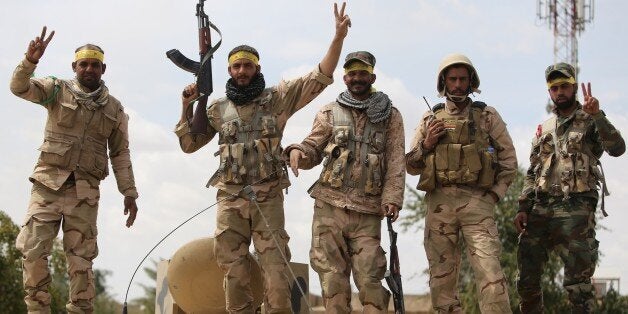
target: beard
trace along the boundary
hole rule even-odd
[[[455,103],[461,103],[467,100],[468,96],[469,93],[459,89],[455,89],[452,91],[446,90],[446,94],[447,98],[448,99]]]
[[[574,93],[571,97],[567,98],[562,98],[552,99],[552,101],[556,107],[558,109],[563,110],[571,108],[576,102],[576,94],[574,91]]]
[[[350,91],[352,95],[357,96],[364,96],[370,94],[372,86],[373,85],[366,82],[353,82],[348,86],[348,90]]]
[[[76,78],[79,83],[83,86],[93,91],[94,90],[98,89],[99,88],[101,84],[100,79],[94,76],[78,76],[77,74]]]

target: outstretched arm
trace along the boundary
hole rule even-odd
[[[343,3],[339,13],[337,3],[334,3],[335,24],[336,30],[334,37],[326,54],[319,65],[321,73],[329,77],[331,77],[338,63],[344,40],[348,33],[348,29],[351,25],[351,21],[348,15],[345,15],[345,11],[346,3]]]

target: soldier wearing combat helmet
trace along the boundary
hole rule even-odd
[[[555,250],[565,264],[563,286],[567,290],[573,313],[592,313],[595,302],[595,294],[591,282],[598,256],[598,242],[595,238],[595,211],[598,201],[598,186],[602,189],[602,197],[607,193],[600,160],[604,150],[613,157],[621,156],[625,151],[625,142],[621,135],[600,110],[599,102],[591,93],[591,84],[582,84],[583,104],[577,100],[576,70],[568,63],[558,63],[549,66],[544,72],[549,94],[554,104],[553,115],[539,126],[532,142],[529,167],[519,201],[519,211],[514,220],[515,226],[521,234],[518,250],[518,261],[519,275],[517,287],[521,299],[520,308],[523,313],[543,313],[544,307],[540,279],[550,251]],[[602,201],[602,210],[605,215],[604,206]]]
[[[462,313],[457,291],[458,273],[460,261],[459,241],[465,241],[469,253],[468,257],[473,268],[480,297],[479,303],[482,313],[510,313],[508,286],[499,262],[501,248],[494,217],[494,205],[504,196],[516,173],[517,163],[514,148],[504,122],[494,108],[478,101],[471,101],[469,94],[479,91],[480,79],[474,66],[466,56],[459,54],[445,56],[439,67],[437,79],[437,89],[440,96],[446,98],[445,103],[436,105],[431,112],[425,113],[416,131],[411,150],[406,156],[407,173],[420,176],[417,188],[426,192],[427,212],[425,226],[424,244],[429,264],[430,278],[429,282],[434,310],[440,313]]]
[[[345,4],[340,10],[334,5],[336,33],[325,56],[316,68],[301,77],[267,88],[259,64],[259,52],[246,44],[235,48],[228,55],[228,71],[231,77],[227,82],[226,96],[213,101],[207,111],[209,124],[205,134],[191,134],[187,115],[190,104],[199,95],[194,83],[183,90],[181,118],[175,129],[182,151],[192,153],[207,144],[218,133],[218,153],[220,164],[208,184],[218,189],[217,228],[215,232],[214,254],[221,269],[225,272],[224,281],[227,309],[231,313],[254,313],[252,292],[250,286],[250,263],[248,250],[252,241],[258,256],[264,278],[264,304],[266,313],[291,313],[290,289],[288,276],[290,253],[288,247],[289,237],[284,228],[283,196],[282,189],[290,185],[281,155],[281,140],[288,118],[309,103],[333,82],[332,78],[350,23],[349,17],[344,14]],[[242,193],[244,187],[249,187],[254,194],[254,198]]]
[[[344,66],[345,74],[343,78],[347,88],[335,101],[323,107],[316,116],[311,133],[299,144],[294,144],[286,147],[285,156],[289,156],[291,169],[298,176],[298,169],[309,169],[323,162],[323,170],[318,180],[308,192],[315,199],[310,256],[310,264],[319,275],[325,307],[328,313],[351,313],[351,294],[350,279],[351,272],[359,292],[359,298],[365,313],[386,313],[390,294],[381,284],[386,268],[386,258],[380,245],[381,233],[381,219],[385,216],[390,216],[392,221],[396,220],[403,201],[405,176],[404,157],[404,132],[401,114],[392,104],[387,95],[371,87],[377,77],[374,73],[375,57],[367,51],[350,52],[346,57]]]
[[[128,135],[128,118],[120,102],[110,94],[101,77],[105,70],[103,49],[95,45],[89,44],[77,48],[72,66],[77,79],[65,80],[53,78],[30,78],[53,35],[54,31],[46,38],[46,27],[44,27],[41,36],[30,42],[25,58],[14,71],[10,86],[12,92],[19,97],[41,105],[48,113],[41,153],[30,180],[34,184],[25,221],[16,241],[16,245],[23,255],[23,274],[26,293],[25,300],[29,313],[50,313],[51,298],[48,288],[51,279],[47,263],[53,241],[61,226],[70,282],[69,298],[66,308],[69,313],[92,313],[95,291],[92,267],[93,259],[98,255],[96,223],[100,196],[99,184],[108,174],[108,163],[110,159],[120,193],[124,195],[124,214],[130,214],[126,222],[127,227],[133,225],[137,212],[136,199],[138,195],[135,185],[130,157]]]

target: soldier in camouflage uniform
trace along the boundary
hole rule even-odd
[[[540,284],[544,264],[548,259],[548,252],[555,249],[565,264],[563,285],[568,293],[573,313],[592,313],[595,301],[591,278],[594,272],[598,256],[598,242],[595,238],[595,211],[598,200],[598,186],[602,183],[602,194],[607,194],[599,159],[605,150],[609,155],[617,157],[625,153],[625,141],[600,109],[598,100],[591,95],[591,86],[582,84],[584,99],[583,105],[576,99],[578,87],[574,67],[565,63],[558,63],[548,67],[545,73],[549,94],[554,104],[553,116],[539,126],[532,142],[529,167],[519,202],[519,210],[514,220],[517,230],[522,233],[518,248],[518,261],[519,275],[517,286],[521,299],[520,308],[523,313],[544,313],[542,290]]]
[[[100,194],[99,184],[108,174],[108,160],[110,159],[120,193],[124,194],[124,214],[130,213],[126,222],[127,228],[133,224],[137,211],[135,200],[138,196],[135,185],[129,151],[128,132],[128,117],[119,101],[110,95],[101,77],[105,70],[102,48],[89,44],[77,48],[72,66],[77,79],[65,80],[53,78],[31,78],[37,64],[53,36],[54,30],[46,39],[46,30],[44,26],[41,36],[30,42],[24,59],[14,71],[10,87],[14,94],[26,100],[39,104],[48,111],[44,140],[40,148],[40,156],[30,180],[33,184],[29,206],[23,226],[16,240],[16,245],[23,255],[23,281],[26,292],[25,301],[29,313],[49,313],[51,298],[48,289],[51,279],[47,263],[54,239],[61,227],[63,231],[63,245],[67,260],[70,285],[70,298],[66,306],[68,313],[92,313],[95,294],[92,261],[98,255],[97,240],[97,217]]]
[[[404,153],[404,132],[401,114],[392,104],[387,95],[371,88],[376,76],[373,72],[375,57],[365,50],[347,54],[344,65],[345,73],[343,78],[347,88],[335,101],[323,107],[316,116],[311,133],[301,143],[288,146],[284,153],[289,160],[293,173],[298,176],[298,169],[309,169],[321,163],[324,157],[323,170],[319,179],[308,192],[315,199],[310,256],[311,267],[319,274],[326,313],[351,313],[351,291],[349,279],[352,272],[365,313],[386,313],[390,294],[381,284],[386,270],[386,258],[380,245],[381,233],[381,221],[384,216],[391,216],[393,221],[397,219],[403,200],[405,176]]]
[[[205,134],[195,135],[190,133],[187,114],[190,102],[198,96],[195,84],[187,86],[183,92],[182,103],[182,117],[175,129],[182,151],[191,153],[206,145],[218,132],[220,166],[208,183],[218,189],[217,229],[214,250],[218,265],[225,271],[224,284],[227,308],[230,313],[254,313],[251,303],[253,299],[250,287],[250,261],[248,257],[248,249],[252,240],[261,265],[264,281],[264,298],[265,310],[269,313],[291,313],[290,291],[287,267],[290,256],[288,245],[289,237],[284,228],[283,196],[282,189],[290,185],[281,155],[281,139],[288,118],[309,103],[333,82],[332,75],[338,61],[344,39],[347,35],[351,20],[344,14],[345,4],[340,10],[334,5],[336,32],[328,51],[318,67],[302,77],[267,88],[260,70],[258,52],[250,46],[242,45],[233,49],[228,55],[230,79],[227,83],[227,96],[213,101],[207,111],[209,124]],[[251,185],[263,216],[249,197],[242,192],[243,187]],[[273,236],[279,241],[279,248],[275,243]],[[264,217],[270,225],[265,225]]]
[[[494,205],[504,196],[516,173],[517,165],[515,151],[505,123],[494,108],[478,101],[474,102],[467,96],[473,92],[478,92],[480,82],[477,72],[468,57],[458,54],[453,54],[444,58],[440,65],[437,82],[437,89],[441,97],[446,97],[446,103],[435,105],[432,110],[425,113],[416,131],[411,150],[406,156],[408,174],[421,175],[417,188],[426,192],[427,211],[425,225],[424,245],[429,263],[431,296],[434,310],[440,313],[462,313],[457,290],[460,257],[459,240],[466,242],[468,259],[474,271],[481,313],[510,313],[508,285],[500,266],[501,247],[494,216]]]

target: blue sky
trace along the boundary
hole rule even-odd
[[[114,271],[109,280],[112,294],[122,301],[132,271],[146,252],[174,226],[214,202],[216,191],[203,186],[217,165],[215,141],[191,156],[181,152],[172,130],[180,115],[180,92],[185,85],[194,81],[192,76],[174,66],[164,55],[167,50],[177,48],[192,59],[197,54],[195,1],[154,0],[89,2],[60,0],[56,1],[13,1],[4,5],[0,17],[0,36],[5,40],[0,55],[0,86],[6,86],[0,94],[0,121],[5,131],[0,140],[0,205],[17,222],[22,222],[30,194],[30,184],[27,179],[37,158],[37,149],[42,141],[45,110],[12,95],[8,89],[11,73],[23,56],[28,42],[39,34],[44,24],[57,32],[36,71],[37,76],[73,77],[70,65],[75,47],[91,42],[103,47],[108,68],[103,78],[114,96],[121,100],[130,116],[131,148],[138,188],[140,213],[135,226],[126,230],[122,213],[122,197],[116,190],[114,177],[107,178],[102,186],[98,227],[100,253],[94,267]],[[345,42],[341,58],[350,51],[367,50],[377,56],[375,87],[388,94],[404,117],[407,144],[425,108],[421,96],[436,104],[436,69],[442,57],[453,52],[461,52],[470,57],[479,72],[482,93],[475,98],[496,107],[506,122],[515,143],[520,166],[527,167],[530,140],[538,124],[546,118],[545,107],[548,97],[542,71],[553,62],[553,37],[548,27],[536,20],[536,1],[397,1],[356,0],[348,2],[347,9],[353,25]],[[222,97],[227,76],[226,54],[234,46],[246,43],[258,48],[263,72],[269,85],[301,75],[315,67],[325,53],[334,32],[333,2],[317,0],[290,1],[286,0],[250,1],[206,1],[206,12],[224,34],[223,45],[214,58],[214,97]],[[626,1],[609,0],[596,2],[594,21],[579,38],[581,81],[591,81],[593,93],[610,119],[624,135],[628,134],[628,112],[621,101],[626,98],[628,64],[625,60],[627,23],[623,14],[628,8]],[[599,222],[606,228],[597,234],[603,256],[596,273],[598,277],[628,277],[626,244],[628,239],[623,227],[627,217],[628,188],[621,180],[628,176],[626,157],[614,158],[604,156],[603,161],[611,194],[607,199],[608,217]],[[286,220],[294,261],[307,263],[313,202],[305,191],[318,176],[321,169],[315,168],[295,178],[286,198]],[[404,290],[408,293],[427,293],[427,277],[421,272],[428,266],[422,244],[423,233],[408,232],[399,234]],[[308,134],[315,112],[345,88],[337,68],[334,84],[288,122],[283,145],[300,141]],[[171,257],[178,247],[196,238],[213,234],[216,213],[210,210],[176,232],[150,256],[155,259]],[[320,294],[317,275],[310,271],[310,289]],[[129,296],[139,296],[142,289],[134,285]],[[141,273],[135,281],[149,282]],[[408,177],[408,183],[415,185],[417,177]],[[623,279],[622,293],[628,289]]]

